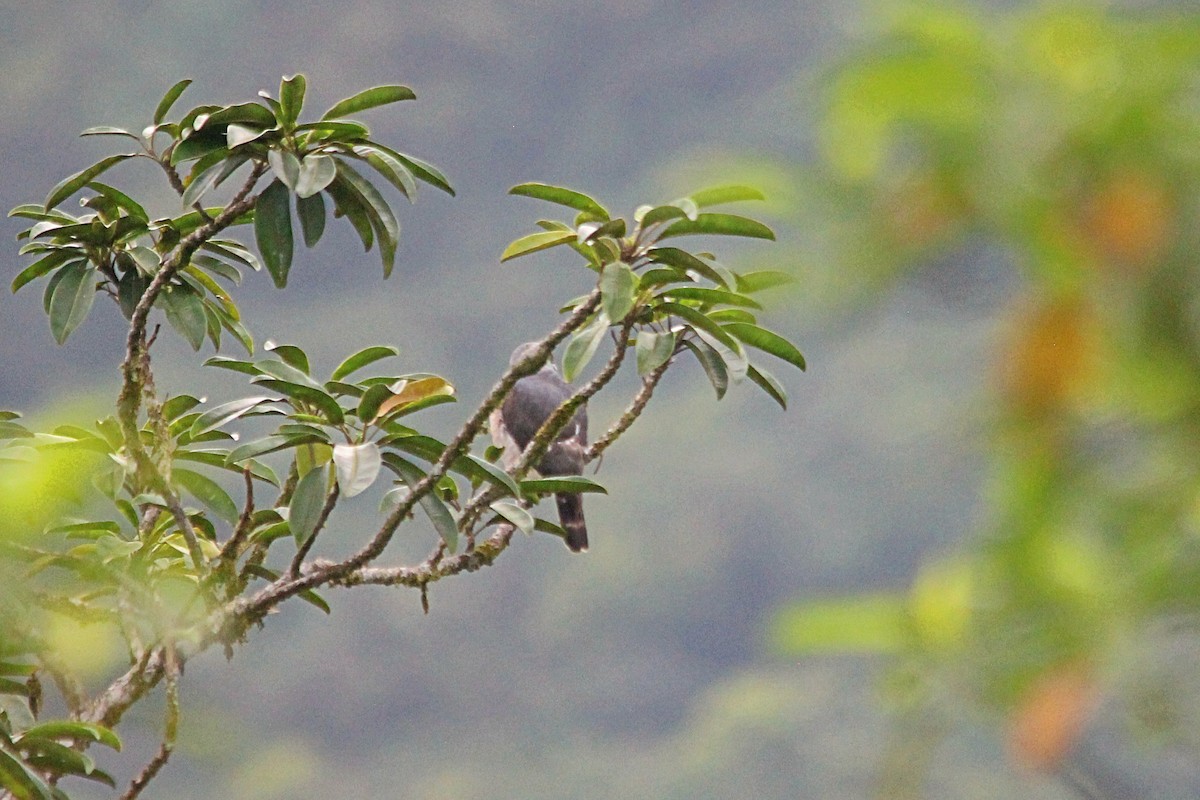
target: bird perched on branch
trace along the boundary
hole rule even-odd
[[[572,388],[563,379],[550,359],[537,373],[518,380],[503,404],[490,415],[489,422],[494,444],[505,449],[502,462],[506,469],[512,468],[542,425],[572,394]],[[536,466],[537,471],[544,477],[582,474],[587,446],[587,411],[582,405],[569,422],[557,435]],[[561,493],[555,495],[561,525],[565,531],[567,545],[574,553],[587,550],[588,542],[582,504],[582,495],[578,493]],[[510,359],[510,365],[515,365],[531,355],[541,343],[529,342],[516,347]]]

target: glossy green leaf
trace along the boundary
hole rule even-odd
[[[290,189],[295,189],[300,173],[300,160],[292,153],[284,150],[272,149],[267,153],[267,160],[273,174]]]
[[[661,292],[658,296],[668,298],[674,301],[686,300],[699,302],[708,305],[715,305],[722,304],[761,309],[761,304],[749,297],[736,293],[723,290],[703,287],[670,287]]]
[[[787,272],[775,270],[763,270],[736,275],[737,292],[751,293],[789,284],[795,282],[795,277]]]
[[[325,390],[323,386],[309,375],[307,359],[299,349],[288,345],[273,345],[267,348],[274,352],[283,350],[276,353],[280,358],[270,359],[264,359],[257,362],[257,366],[262,373],[278,379],[300,384],[321,391]]]
[[[262,370],[252,362],[230,358],[225,356],[213,356],[206,360],[202,365],[217,367],[249,375],[256,376],[263,374]]]
[[[171,472],[172,480],[211,510],[220,518],[231,525],[237,522],[239,515],[239,510],[227,492],[214,481],[206,476],[193,471],[176,467]]]
[[[289,504],[288,523],[297,545],[301,546],[312,536],[315,531],[325,504],[328,481],[327,468],[317,467],[310,470],[301,477],[296,486]]]
[[[207,318],[201,296],[189,286],[177,284],[169,285],[159,297],[167,319],[173,328],[183,336],[193,349],[198,351],[203,343],[207,329]]]
[[[231,123],[226,129],[223,143],[220,139],[209,139],[210,144],[205,152],[221,147],[231,150],[259,139],[268,131],[258,127],[244,125],[239,123]],[[184,144],[192,140],[185,140]],[[183,156],[178,156],[182,160]]]
[[[109,185],[96,181],[92,181],[87,184],[86,188],[94,191],[112,201],[128,215],[133,218],[142,222],[149,223],[149,216],[143,207],[125,193]]]
[[[762,192],[752,187],[741,185],[726,185],[707,188],[693,193],[689,196],[700,208],[727,203],[757,200],[766,200]]]
[[[155,125],[160,124],[176,101],[188,86],[192,83],[192,79],[185,79],[176,83],[168,90],[159,103],[155,110],[153,117],[153,121]]]
[[[303,106],[306,88],[306,82],[304,74],[298,74],[289,78],[284,78],[281,83],[279,102],[280,108],[278,116],[280,125],[286,130],[296,123]]]
[[[638,332],[635,349],[638,374],[643,376],[648,375],[667,361],[674,352],[676,341],[676,335],[672,332],[658,332],[647,329],[643,329]]]
[[[202,434],[220,427],[234,420],[271,399],[267,397],[249,397],[225,403],[217,406],[198,417],[191,427],[190,435],[194,438]]]
[[[618,261],[606,264],[602,271],[599,283],[602,295],[602,308],[610,320],[620,322],[632,311],[637,284],[637,277],[628,264]]]
[[[786,411],[787,405],[787,393],[783,386],[772,374],[753,365],[749,365],[747,369],[747,376]]]
[[[455,191],[444,174],[431,164],[416,157],[385,148],[377,144],[375,146],[385,149],[405,166],[419,179],[450,195],[455,197]]]
[[[416,179],[411,170],[390,152],[379,146],[368,144],[354,146],[353,151],[359,158],[363,159],[411,201],[415,201],[417,189]]]
[[[252,382],[319,410],[330,424],[339,425],[344,422],[344,413],[334,397],[325,392],[323,388],[315,389],[309,386],[271,378],[263,378],[259,377]]]
[[[380,251],[385,277],[389,277],[394,266],[396,249],[400,231],[399,223],[387,202],[375,187],[359,173],[343,161],[336,163],[337,173],[360,198],[368,214],[368,218],[374,228]]]
[[[362,423],[370,423],[375,421],[378,416],[379,409],[383,402],[394,394],[386,384],[375,384],[365,391],[360,399],[356,413]]]
[[[601,485],[583,476],[571,475],[524,480],[520,482],[520,487],[523,494],[528,497],[534,497],[541,494],[564,493],[600,493],[607,494],[607,490]]]
[[[378,476],[382,464],[380,448],[374,442],[368,442],[361,444],[336,444],[333,449],[333,461],[336,468],[337,480],[342,495],[347,498],[355,496],[370,487]]]
[[[49,305],[50,327],[55,340],[59,345],[63,344],[70,335],[86,318],[93,304],[96,292],[95,279],[95,270],[84,262],[74,262],[62,268],[55,276],[58,280],[54,287]]]
[[[453,514],[440,497],[434,492],[429,492],[419,499],[419,503],[450,552],[456,551],[458,538],[458,524]],[[393,453],[387,453],[384,457],[385,462],[408,486],[410,490],[426,477],[425,472],[411,462]]]
[[[6,750],[0,748],[0,786],[9,792],[17,800],[54,800],[51,789],[35,772]]]
[[[514,496],[520,492],[518,486],[512,476],[494,464],[482,458],[468,453],[465,457],[473,464],[478,471],[477,473],[464,469],[459,469],[475,481],[481,474],[483,479],[500,488],[504,489]],[[465,466],[456,461],[454,467],[458,469]]]
[[[384,358],[398,356],[399,352],[397,348],[389,346],[372,346],[359,351],[344,360],[331,374],[331,379],[337,381],[370,364]]]
[[[369,251],[374,243],[374,228],[368,216],[365,202],[358,193],[353,191],[347,182],[339,176],[327,187],[326,191],[335,202],[334,217],[346,217],[351,223],[363,244],[365,251]]]
[[[299,170],[294,187],[296,195],[300,198],[308,198],[316,195],[323,190],[333,181],[337,173],[335,160],[327,155],[310,153],[303,158],[299,165]]]
[[[769,227],[755,220],[735,215],[716,213],[702,213],[694,220],[684,219],[674,222],[663,231],[659,238],[698,234],[738,236],[774,240],[776,236]]]
[[[501,500],[490,504],[491,509],[526,534],[533,532],[535,525],[535,518],[529,511],[513,502]]]
[[[256,203],[254,222],[256,241],[265,264],[278,288],[285,288],[293,254],[293,241],[288,188],[280,181],[275,179],[260,195]]]
[[[127,130],[111,126],[102,125],[90,127],[81,132],[79,136],[93,136],[112,135],[125,137],[140,141],[140,138],[135,134]]]
[[[516,185],[509,190],[510,194],[530,197],[566,206],[588,214],[604,222],[610,219],[609,212],[599,202],[587,195],[567,188],[534,182]]]
[[[501,262],[570,242],[576,239],[575,231],[545,231],[527,235],[514,241],[506,247],[500,258]]]
[[[199,202],[203,195],[213,188],[224,167],[224,163],[218,162],[194,177],[188,185],[181,198],[181,202],[184,207],[190,207]]]
[[[694,354],[704,370],[715,390],[718,400],[722,399],[728,389],[729,379],[727,368],[723,360],[715,350],[703,342],[696,342],[684,340],[682,344]]]
[[[327,437],[315,434],[306,435],[273,435],[239,445],[225,457],[226,464],[231,466],[236,465],[258,456],[304,444],[328,442]]]
[[[726,324],[722,327],[736,338],[749,345],[790,363],[802,370],[806,368],[805,358],[795,346],[782,336],[753,324],[735,322]]]
[[[263,348],[270,352],[285,364],[305,376],[309,376],[311,371],[307,354],[299,346],[267,342]],[[297,377],[292,371],[285,374],[278,374],[274,376],[287,380],[291,380]],[[269,367],[275,363],[275,359],[267,359],[261,363]],[[320,388],[320,384],[314,380],[311,385]]]
[[[51,209],[78,191],[95,178],[113,166],[123,161],[136,156],[134,152],[109,156],[60,182],[50,191],[44,204],[45,209]]]
[[[398,85],[384,85],[362,91],[337,103],[321,117],[325,120],[345,117],[364,110],[401,101],[415,99],[415,94],[409,87]]]
[[[591,360],[609,328],[610,322],[606,314],[602,311],[596,317],[592,323],[583,329],[576,332],[569,341],[563,355],[562,364],[563,377],[568,382],[572,382]]]
[[[369,135],[369,129],[364,125],[356,121],[340,119],[330,119],[297,125],[295,129],[297,133],[304,132],[309,133],[309,139],[323,140],[328,139],[335,139],[343,141],[357,141],[366,139]]]
[[[34,280],[51,272],[66,263],[81,256],[80,251],[73,249],[65,249],[54,251],[31,264],[20,272],[13,281],[11,285],[11,291],[15,293],[21,288]]]
[[[647,253],[651,261],[668,265],[689,272],[693,272],[715,283],[722,288],[729,289],[729,285],[723,276],[709,264],[685,250],[671,247],[657,247],[652,249]]]
[[[668,314],[679,318],[695,330],[703,330],[727,348],[736,351],[741,349],[734,337],[720,325],[710,320],[706,314],[692,307],[672,302],[660,302],[656,308],[656,312]]]

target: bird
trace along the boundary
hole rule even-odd
[[[572,394],[572,387],[563,379],[551,359],[537,373],[518,379],[505,401],[489,416],[489,425],[494,443],[504,449],[502,465],[510,471],[542,425]],[[543,477],[582,474],[587,446],[587,409],[581,406],[568,423],[558,434],[535,467]],[[565,542],[571,551],[580,552],[588,550],[588,540],[581,493],[557,493],[555,497],[561,525],[566,534]],[[510,367],[524,360],[540,346],[540,342],[528,342],[516,347],[510,359]]]

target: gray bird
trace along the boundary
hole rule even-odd
[[[506,469],[511,469],[541,426],[574,391],[562,378],[551,359],[535,374],[520,379],[502,405],[490,415],[489,424],[494,442],[499,447],[505,447],[502,462]],[[542,476],[582,475],[587,444],[587,417],[585,408],[581,407],[567,425],[561,430],[536,467]],[[581,493],[561,493],[555,495],[561,525],[566,532],[566,545],[574,552],[587,551],[588,543]],[[516,347],[510,359],[510,366],[523,360],[539,346],[539,342],[529,342]]]

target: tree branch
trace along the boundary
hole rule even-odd
[[[601,438],[592,444],[585,453],[585,457],[588,462],[596,459],[626,431],[630,428],[647,406],[656,387],[671,363],[670,358],[643,378],[642,386],[634,397],[630,404],[618,419]]]

